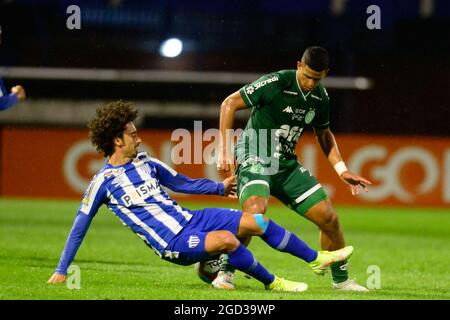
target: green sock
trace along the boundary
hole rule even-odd
[[[220,265],[220,271],[230,272],[234,272],[235,270],[235,268],[229,263],[228,259],[228,255],[226,254],[222,254],[221,257],[222,261]]]
[[[333,281],[335,283],[340,283],[346,281],[348,278],[348,269],[347,260],[335,263],[330,267],[331,269]]]

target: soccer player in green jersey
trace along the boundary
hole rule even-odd
[[[325,48],[314,46],[306,49],[301,60],[297,64],[297,69],[280,71],[267,74],[230,95],[222,102],[220,116],[220,129],[222,140],[217,168],[222,171],[236,173],[238,182],[238,194],[243,210],[255,213],[266,213],[269,195],[273,195],[291,209],[319,226],[321,247],[325,250],[336,250],[344,247],[345,243],[338,216],[330,201],[321,185],[311,173],[298,162],[295,152],[296,145],[305,129],[311,126],[322,150],[344,183],[348,185],[353,195],[358,194],[360,187],[366,191],[370,181],[348,170],[340,154],[335,138],[329,127],[329,108],[330,100],[326,90],[320,82],[327,74],[329,67],[329,56]],[[333,282],[332,287],[340,290],[363,291],[369,290],[348,277],[347,265],[345,261],[331,265]],[[234,114],[238,109],[252,108],[252,114],[235,147],[235,158],[231,150],[232,139],[227,135],[233,127]],[[224,259],[220,273],[213,283],[215,288],[233,289],[233,271]],[[244,244],[250,240],[243,239]]]

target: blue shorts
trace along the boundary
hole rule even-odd
[[[242,214],[242,211],[225,208],[204,208],[206,209],[192,211],[193,217],[183,230],[170,241],[163,254],[162,258],[173,263],[181,265],[190,265],[200,261],[211,259],[213,257],[205,252],[205,239],[207,234],[212,231],[223,230],[228,230],[233,234],[237,234]]]

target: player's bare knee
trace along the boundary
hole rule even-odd
[[[238,247],[240,243],[239,241],[231,232],[227,231],[223,231],[223,233],[221,235],[221,248],[224,252],[228,253],[233,251]]]
[[[238,237],[249,236],[260,236],[265,233],[269,223],[269,218],[260,213],[254,214],[244,211],[241,221],[240,226],[238,233]]]
[[[329,208],[328,210],[324,212],[323,217],[323,218],[320,225],[319,224],[320,229],[326,232],[335,232],[339,230],[339,218],[336,212],[333,208]]]
[[[339,220],[336,212],[330,202],[326,201],[322,201],[310,209],[307,213],[307,218],[314,222],[322,231],[326,231],[335,227],[338,226],[338,222]]]
[[[252,196],[246,200],[243,206],[244,211],[249,212],[255,214],[265,214],[266,210],[267,210],[268,202],[266,198],[256,196]]]

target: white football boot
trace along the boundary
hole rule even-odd
[[[340,283],[333,283],[332,286],[334,289],[342,291],[350,291],[365,292],[369,292],[369,289],[365,288],[365,287],[360,285],[353,279],[349,279],[345,281]]]
[[[234,280],[234,272],[228,271],[219,271],[219,272],[216,278],[211,284],[212,287],[219,289],[231,290],[235,289],[233,282]]]

